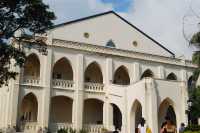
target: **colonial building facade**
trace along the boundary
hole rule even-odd
[[[34,49],[25,48],[27,59],[23,68],[20,69],[15,67],[11,68],[19,73],[18,79],[10,81],[8,86],[1,88],[0,93],[0,128],[5,128],[9,126],[16,126],[25,132],[36,132],[40,128],[48,127],[53,132],[61,128],[71,127],[77,129],[86,129],[93,133],[98,133],[104,128],[109,130],[120,129],[122,133],[135,133],[135,129],[138,125],[141,117],[145,117],[147,125],[151,128],[153,133],[158,133],[165,116],[168,115],[179,128],[181,122],[187,123],[187,115],[185,112],[187,109],[188,89],[195,66],[189,61],[175,58],[174,54],[140,30],[113,12],[108,12],[96,15],[70,22],[55,26],[54,28],[47,30],[47,34],[41,36],[46,40],[48,53],[43,54]]]

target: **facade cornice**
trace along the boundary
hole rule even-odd
[[[57,39],[53,39],[52,44],[52,46],[62,47],[71,49],[83,51],[88,52],[97,53],[106,55],[110,55],[123,57],[136,59],[146,61],[161,63],[167,64],[180,66],[185,67],[194,68],[198,67],[196,65],[192,64],[192,62],[188,60],[184,60],[171,57],[167,57],[155,55],[144,53],[136,52],[127,50],[123,50],[114,48],[107,47],[94,45],[90,44],[77,42],[64,40]]]

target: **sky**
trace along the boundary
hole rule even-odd
[[[194,47],[189,46],[187,39],[189,39],[193,33],[198,31],[200,28],[198,24],[200,21],[200,0],[44,0],[45,3],[49,5],[51,10],[56,14],[57,18],[54,23],[57,24],[85,17],[96,14],[101,13],[112,10],[114,11],[140,29],[159,42],[164,46],[170,50],[175,53],[177,58],[183,58],[190,59],[192,54],[195,49]]]

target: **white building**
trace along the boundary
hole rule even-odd
[[[23,68],[20,70],[14,67],[12,68],[20,73],[17,79],[10,81],[9,85],[0,89],[0,128],[6,128],[8,125],[13,126],[24,127],[24,132],[35,132],[41,127],[47,127],[53,131],[63,127],[72,127],[76,129],[86,128],[95,133],[104,128],[112,130],[116,127],[120,128],[122,133],[135,133],[135,127],[139,124],[139,119],[143,116],[153,133],[158,133],[160,127],[166,115],[172,117],[175,124],[179,126],[181,122],[187,123],[187,114],[186,116],[188,94],[187,91],[188,85],[195,67],[190,61],[178,59],[174,58],[174,54],[140,30],[113,12],[108,12],[96,15],[56,26],[48,30],[45,37],[47,44],[48,55],[44,55],[33,49],[26,49],[27,56],[27,60]]]

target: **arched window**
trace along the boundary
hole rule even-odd
[[[110,47],[115,48],[116,47],[115,43],[111,40],[110,40],[106,43],[106,47]]]
[[[148,77],[152,77],[153,79],[154,75],[153,72],[149,69],[148,69],[144,71],[141,77],[141,79]]]
[[[68,80],[73,80],[73,70],[69,61],[65,58],[62,58],[56,62],[53,68],[53,79],[57,79]]]
[[[98,64],[95,62],[92,63],[86,68],[84,77],[85,81],[85,82],[98,83],[103,83],[103,77],[101,69],[99,65],[100,64]]]
[[[114,84],[123,85],[129,85],[130,83],[130,78],[126,67],[125,66],[121,66],[115,71],[114,76],[113,84],[114,82]]]
[[[167,76],[167,80],[177,80],[177,76],[173,73],[171,73]]]
[[[24,70],[23,74],[24,72],[24,77],[28,78],[35,79],[40,77],[40,62],[37,55],[35,54],[30,54],[27,58],[24,65]]]

